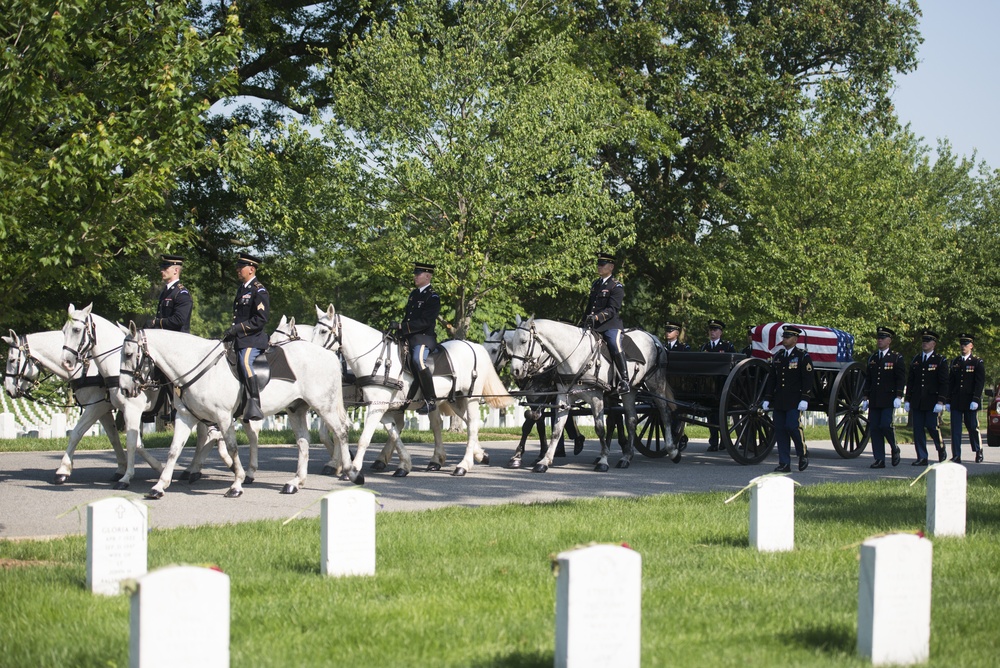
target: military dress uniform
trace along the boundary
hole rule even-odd
[[[950,368],[949,395],[951,423],[952,462],[961,463],[961,447],[963,424],[968,433],[971,446],[976,455],[976,462],[983,462],[983,455],[978,418],[978,409],[980,405],[985,384],[985,365],[983,359],[971,354],[966,357],[959,355],[952,360]],[[967,333],[959,336],[961,342],[974,342],[973,337]]]
[[[874,462],[871,468],[884,468],[885,444],[888,440],[891,450],[892,466],[898,465],[900,456],[896,441],[892,419],[894,409],[902,406],[906,379],[906,367],[905,360],[901,354],[888,348],[884,351],[875,350],[868,359],[866,366],[866,375],[862,393],[863,399],[867,404],[869,412],[869,422]],[[894,330],[883,327],[877,330],[877,334],[895,338]]]
[[[926,435],[930,434],[937,450],[939,461],[943,461],[946,457],[942,444],[938,418],[948,400],[949,367],[948,360],[935,351],[927,352],[922,351],[913,358],[910,364],[905,398],[912,416],[913,434],[917,460],[913,465],[926,465],[928,458],[927,442]],[[925,329],[922,337],[932,337],[936,341],[938,337],[934,331]]]
[[[627,364],[621,347],[624,327],[620,314],[624,299],[624,285],[613,276],[598,278],[592,284],[587,306],[581,326],[599,333],[607,344],[615,367],[619,376],[618,393],[626,393],[630,391]],[[598,253],[598,264],[614,263],[614,257],[606,253]]]
[[[259,387],[253,369],[253,362],[268,347],[268,337],[265,327],[270,315],[269,295],[264,285],[255,276],[246,283],[240,285],[233,302],[233,323],[225,335],[225,340],[231,340],[238,359],[237,366],[239,375],[248,392],[248,400],[244,420],[263,419],[260,409],[259,398]],[[242,252],[237,264],[259,267],[260,259]]]
[[[796,346],[789,349],[782,347],[772,356],[770,371],[765,384],[764,398],[769,402],[768,408],[773,411],[779,462],[778,471],[787,472],[790,468],[790,447],[793,440],[799,461],[798,466],[800,471],[808,467],[808,455],[799,426],[799,416],[812,393],[814,384],[814,374],[812,360],[808,353]],[[801,329],[787,325],[784,329],[786,334],[801,335]]]
[[[701,346],[701,351],[706,352],[735,353],[736,351],[734,345],[729,341],[721,339],[714,342],[711,339]],[[723,449],[720,443],[720,429],[709,426],[709,446],[707,451],[712,452],[719,451]],[[708,321],[708,328],[718,327],[719,329],[724,331],[725,325],[721,320],[713,319]],[[725,380],[721,380],[717,385],[720,393]]]
[[[679,338],[672,341],[664,341],[663,344],[664,348],[669,352],[688,352],[691,350],[691,346],[685,342],[680,341]],[[680,323],[671,321],[666,324],[666,329],[673,329],[679,332],[682,328]]]
[[[157,328],[188,333],[190,332],[190,322],[193,305],[193,301],[189,292],[178,280],[165,287],[159,297],[157,311],[150,324],[150,328]]]
[[[436,396],[434,388],[433,375],[425,363],[427,356],[437,346],[435,330],[441,306],[440,297],[429,282],[424,288],[414,288],[409,295],[402,320],[394,325],[398,335],[407,341],[410,352],[411,369],[426,403],[418,412],[423,414],[436,408]],[[433,273],[435,266],[425,263],[414,263],[414,273]]]

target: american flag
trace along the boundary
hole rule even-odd
[[[807,351],[814,362],[848,362],[853,361],[854,336],[840,329],[792,323],[775,322],[753,327],[752,333],[752,356],[768,360],[780,345],[782,328],[786,324],[791,324],[803,330],[803,335],[799,337],[797,346]]]

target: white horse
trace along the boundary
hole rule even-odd
[[[283,314],[278,326],[269,339],[269,345],[280,345],[289,340],[301,340],[312,342],[314,326],[306,324],[297,324],[294,317],[289,318]],[[394,439],[390,437],[376,460],[371,466],[372,470],[381,471],[386,470],[393,451],[399,452],[399,438]],[[345,408],[351,405],[360,405],[363,401],[363,396],[360,390],[352,381],[342,376]],[[336,474],[347,480],[347,474],[342,469],[342,463],[332,457],[330,462],[323,469],[323,475]],[[320,423],[320,439],[328,449],[339,454],[339,451],[333,450],[326,424]],[[400,411],[396,416],[395,423],[397,436],[404,426],[404,415]],[[340,355],[339,343],[328,348],[333,352],[337,353],[343,365],[343,360]],[[400,451],[400,459],[405,455]]]
[[[127,489],[134,475],[135,452],[137,448],[143,457],[162,476],[163,467],[141,448],[141,413],[155,409],[159,390],[150,390],[135,396],[127,396],[120,391],[120,349],[125,336],[119,326],[92,312],[92,304],[78,311],[71,303],[68,308],[69,319],[62,329],[63,343],[60,365],[67,371],[71,371],[79,364],[94,364],[108,387],[108,397],[113,406],[122,412],[126,431],[126,472],[115,486],[116,491]],[[208,444],[221,438],[217,430],[213,431],[205,426],[199,429],[197,450],[191,464],[182,477],[194,482],[200,478],[203,458]],[[227,466],[232,466],[220,446],[220,453]]]
[[[401,463],[394,476],[406,476],[413,466],[396,428],[397,412],[402,412],[409,403],[407,399],[414,376],[403,369],[402,356],[399,343],[375,329],[336,313],[332,303],[325,312],[316,306],[318,321],[313,330],[313,341],[328,348],[338,344],[348,366],[359,380],[364,398],[369,407],[349,476],[353,481],[363,483],[364,478],[361,472],[365,452],[379,423],[383,424],[388,432],[390,441],[398,442]],[[463,476],[477,463],[488,464],[489,458],[478,441],[480,421],[478,402],[483,400],[492,407],[501,408],[511,405],[513,401],[493,367],[487,352],[481,345],[461,340],[450,340],[439,344],[446,352],[454,371],[453,377],[434,376],[435,393],[448,408],[466,421],[468,438],[465,454],[451,475]],[[427,471],[439,471],[447,459],[442,438],[442,420],[438,409],[428,415],[434,433],[435,447]]]
[[[149,382],[149,360],[159,368],[174,386],[178,395],[174,436],[163,474],[146,498],[160,498],[169,485],[172,469],[191,430],[198,420],[226,427],[223,434],[234,465],[235,481],[225,495],[230,498],[241,496],[245,475],[238,456],[233,420],[240,403],[241,385],[230,365],[222,361],[225,351],[221,342],[166,330],[136,330],[133,324],[121,348],[122,391],[131,394]],[[280,353],[271,352],[271,379],[260,392],[261,409],[264,415],[272,415],[298,403],[308,405],[326,422],[340,451],[340,461],[347,461],[347,427],[342,395],[340,363],[335,354],[319,350],[308,342],[290,341],[280,347]],[[304,409],[288,413],[297,440],[298,456],[296,475],[282,487],[281,494],[295,494],[307,479],[309,453],[309,433]],[[279,354],[293,379],[277,372]]]
[[[556,382],[557,423],[550,436],[551,442],[557,442],[562,432],[572,404],[578,398],[590,405],[601,446],[601,453],[595,467],[598,472],[608,472],[609,439],[604,426],[605,395],[615,384],[615,366],[601,354],[602,341],[599,334],[572,325],[550,320],[537,320],[533,317],[520,323],[514,332],[509,348],[513,377],[524,380],[538,372],[542,354],[550,355],[555,360]],[[643,360],[629,362],[632,391],[621,396],[629,438],[617,467],[628,468],[634,455],[636,416],[635,401],[639,386],[643,386],[660,413],[666,435],[666,447],[674,462],[680,461],[680,452],[671,435],[669,406],[673,399],[673,394],[659,361],[662,345],[656,337],[640,330],[633,330],[623,335],[633,343]],[[545,455],[534,467],[535,472],[545,472],[552,463],[555,448],[547,448]]]
[[[119,481],[124,476],[127,466],[126,457],[115,422],[106,386],[95,365],[90,365],[85,374],[83,365],[79,365],[71,371],[66,371],[61,362],[63,335],[61,331],[38,332],[20,336],[10,329],[10,336],[1,337],[9,346],[4,384],[6,392],[13,398],[33,398],[31,394],[38,382],[43,368],[62,379],[71,382],[76,400],[83,410],[79,419],[69,436],[69,443],[53,479],[54,484],[64,484],[72,473],[74,452],[81,439],[98,420],[103,427],[115,452],[118,466],[112,480]],[[140,446],[139,453],[158,471],[163,467]]]

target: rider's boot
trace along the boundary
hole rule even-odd
[[[427,368],[423,368],[418,371],[417,376],[417,381],[426,404],[417,410],[417,414],[427,414],[432,411],[436,410],[433,376],[431,370]]]
[[[255,375],[246,380],[246,384],[248,397],[243,418],[244,423],[253,420],[263,420],[263,416],[260,405],[258,381]]]
[[[628,372],[627,365],[623,352],[612,353],[614,363],[619,375],[619,380],[617,388],[617,392],[620,394],[626,394],[630,392],[630,386],[628,380]]]

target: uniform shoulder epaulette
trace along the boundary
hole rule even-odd
[[[265,287],[262,283],[255,279],[253,283],[252,282],[252,287],[257,289],[258,292],[262,290],[266,292],[266,288]]]
[[[179,292],[187,291],[186,287],[182,284],[179,284],[176,286],[178,291]]]

